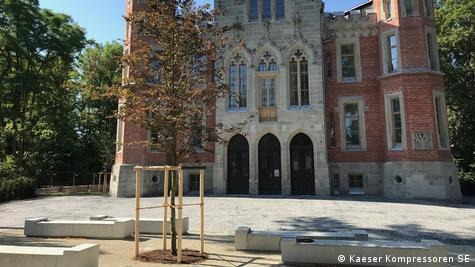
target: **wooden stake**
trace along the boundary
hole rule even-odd
[[[200,170],[200,233],[201,249],[200,251],[203,256],[204,253],[204,190],[204,170]]]
[[[140,190],[141,182],[140,180],[141,176],[141,169],[136,169],[136,196],[135,194],[136,200],[136,206],[135,227],[135,244],[134,242],[135,248],[135,258],[137,259],[139,256],[139,248],[140,228],[140,200],[141,194]]]
[[[162,227],[163,239],[163,250],[165,251],[167,248],[167,233],[170,226],[167,222],[168,199],[169,176],[169,172],[167,169],[164,174],[164,188],[163,213],[163,223]]]
[[[77,173],[73,172],[73,183],[72,184],[73,192],[75,192],[75,187],[76,181],[75,183],[76,175],[76,174]]]
[[[94,193],[95,189],[95,181],[96,175],[97,174],[93,173],[93,177],[92,190]]]
[[[103,184],[104,182],[103,187],[103,193],[106,193],[107,192],[106,188],[107,190],[107,172],[106,172],[102,175],[104,175],[103,180]]]
[[[99,173],[98,175],[98,179],[97,192],[100,192],[100,188],[101,184],[102,173]]]
[[[178,244],[177,259],[177,263],[181,263],[182,257],[182,230],[183,224],[182,220],[183,204],[183,170],[180,169],[178,172],[179,172],[179,185],[178,192],[179,196],[178,215]]]

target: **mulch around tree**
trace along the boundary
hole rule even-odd
[[[171,250],[155,250],[140,254],[138,260],[144,262],[156,263],[169,264],[177,264],[177,256],[172,255]],[[179,264],[190,264],[199,263],[207,260],[208,256],[207,254],[201,255],[199,251],[189,250],[182,250],[182,262]]]

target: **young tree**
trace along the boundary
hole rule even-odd
[[[215,142],[223,128],[213,123],[212,117],[214,113],[216,99],[225,92],[226,87],[216,81],[221,81],[222,71],[214,67],[213,60],[219,60],[220,52],[225,43],[223,35],[224,29],[215,25],[213,21],[216,11],[210,9],[209,5],[197,8],[193,0],[149,0],[147,11],[134,14],[126,19],[132,24],[133,32],[140,34],[134,40],[134,47],[125,58],[125,64],[130,66],[130,76],[124,80],[124,84],[116,93],[120,100],[119,118],[158,133],[156,144],[166,156],[164,164],[176,166],[193,156],[196,148],[193,144],[195,137],[206,143]],[[172,252],[176,256],[176,236],[175,208],[171,208]],[[174,205],[178,187],[178,178],[176,173],[171,176],[170,196],[172,205]]]

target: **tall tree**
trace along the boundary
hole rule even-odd
[[[445,83],[447,90],[447,101],[449,112],[449,122],[452,146],[452,150],[454,155],[462,177],[474,179],[475,167],[475,56],[475,1],[471,0],[440,0],[437,2],[436,19],[438,27],[438,38],[440,49],[441,64],[442,70],[445,74]]]
[[[134,14],[126,19],[132,24],[133,32],[143,35],[135,37],[134,46],[129,55],[125,57],[125,64],[130,65],[130,75],[125,81],[125,85],[117,91],[122,104],[119,113],[120,118],[139,126],[156,132],[158,136],[154,143],[166,156],[165,164],[175,166],[186,161],[195,153],[194,139],[201,139],[204,143],[216,141],[221,127],[212,123],[212,115],[215,108],[216,98],[224,93],[225,86],[216,82],[221,80],[222,72],[219,68],[213,69],[213,60],[217,60],[224,43],[223,29],[212,23],[216,10],[210,10],[209,5],[197,8],[193,0],[149,0],[147,11]],[[171,207],[172,253],[176,256],[176,236],[175,208]],[[175,205],[178,183],[176,172],[172,177],[170,189],[171,205]],[[214,80],[213,75],[219,77]]]
[[[116,42],[103,45],[99,44],[94,44],[83,51],[78,61],[77,78],[78,86],[80,90],[78,105],[81,119],[79,129],[82,148],[82,167],[88,170],[98,171],[102,170],[107,171],[111,168],[115,158],[116,123],[117,99],[116,97],[107,96],[106,93],[110,87],[116,87],[121,85],[122,73],[122,66],[123,46]]]
[[[77,135],[74,129],[74,93],[68,88],[69,72],[76,57],[85,44],[85,32],[66,15],[40,9],[38,0],[1,0],[0,8],[0,140],[6,140],[8,147],[3,150],[13,158],[18,169],[24,172],[36,172],[39,167],[43,167],[51,163],[59,165],[67,164],[66,159],[74,153],[75,140]]]

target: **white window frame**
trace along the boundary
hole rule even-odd
[[[117,119],[116,134],[116,153],[122,153],[123,151],[124,146],[125,126],[125,121],[119,118]],[[124,105],[124,103],[120,101],[119,100],[118,109],[118,113],[120,113],[120,111]]]
[[[241,85],[240,78],[240,65],[245,65],[246,69],[246,75],[245,79],[246,85],[246,106],[242,106],[238,103],[238,107],[231,107],[231,89],[229,87],[230,93],[228,98],[227,96],[226,106],[226,110],[229,112],[243,111],[247,111],[249,104],[249,85],[250,69],[243,55],[239,54],[241,61],[236,61],[235,59],[231,59],[229,63],[226,67],[227,69],[226,74],[227,84],[231,87],[231,78],[230,67],[234,64],[236,67],[236,87],[237,93],[236,98],[239,99],[241,90],[240,89]]]
[[[341,83],[350,82],[361,82],[362,80],[361,64],[360,47],[359,37],[355,38],[347,39],[339,39],[336,41],[337,65],[337,81]],[[343,78],[342,64],[341,55],[342,55],[341,48],[342,45],[353,45],[353,49],[355,65],[355,78]]]
[[[340,97],[338,101],[339,103],[339,109],[340,131],[340,135],[341,151],[367,151],[366,137],[365,110],[364,101],[364,97],[357,97]],[[360,146],[354,146],[348,147],[346,143],[346,135],[345,114],[345,104],[358,104],[359,126]]]
[[[196,153],[204,153],[206,148],[207,143],[205,142],[204,137],[205,131],[205,127],[203,127],[203,129],[201,131],[201,145],[200,147],[196,146],[193,145],[194,148]],[[207,119],[205,114],[203,117],[203,123],[207,123]],[[188,142],[188,139],[187,140]]]
[[[395,10],[393,0],[381,0],[381,11],[383,15],[382,19],[380,20],[387,21],[388,21],[395,17]],[[386,10],[388,11],[386,12],[385,6],[386,8],[385,3],[387,1],[389,1],[390,6],[390,10]],[[388,18],[386,18],[386,14],[389,13],[390,17]]]
[[[287,75],[288,83],[288,105],[289,109],[294,109],[298,107],[307,107],[311,106],[311,83],[310,85],[311,77],[310,78],[311,70],[311,66],[309,60],[309,58],[303,49],[296,49],[288,61],[288,71]],[[291,103],[291,91],[290,66],[290,62],[295,59],[297,66],[297,88],[298,94],[297,98],[298,104],[296,105]],[[307,60],[307,66],[308,88],[308,105],[303,105],[302,96],[302,80],[301,73],[302,75],[301,68],[301,62]],[[296,56],[295,54],[297,50],[300,50],[301,54],[300,56]]]
[[[349,195],[362,195],[366,194],[365,189],[366,188],[365,181],[365,175],[363,174],[349,173],[348,175],[347,173],[348,185]],[[351,176],[361,176],[361,179],[362,187],[360,188],[351,187],[350,175]]]
[[[406,150],[407,148],[406,125],[405,121],[404,100],[402,92],[397,92],[384,95],[385,108],[386,126],[386,130],[387,144],[388,150],[393,151],[399,151]],[[399,99],[400,107],[400,111],[402,127],[401,132],[402,130],[402,141],[401,145],[394,144],[392,138],[394,129],[393,128],[394,122],[392,106],[392,99]]]
[[[419,16],[419,0],[411,0],[413,4],[414,10],[415,11],[414,14],[408,15],[407,12],[405,2],[405,0],[400,0],[401,14],[401,16],[405,17],[414,16]]]
[[[450,142],[448,130],[448,120],[446,104],[445,93],[441,91],[433,91],[434,116],[436,128],[436,132],[437,136],[439,150],[448,150],[450,146]],[[447,146],[442,146],[441,141],[441,135],[443,135],[446,140],[447,144]],[[440,99],[441,111],[437,110],[436,99],[438,98]],[[442,125],[439,125],[439,123],[437,119],[437,115],[440,111]],[[438,128],[441,127],[443,128]]]
[[[440,69],[439,57],[436,31],[434,28],[426,27],[425,29],[426,43],[426,47],[428,63],[429,69],[435,71],[439,71]],[[433,68],[429,50],[429,46],[432,46],[433,54],[434,52],[434,57],[435,67]],[[429,34],[433,35],[432,36],[432,41],[433,42],[429,43]]]
[[[162,151],[158,148],[152,148],[152,140],[151,136],[152,134],[152,130],[148,129],[150,130],[147,130],[147,142],[148,140],[147,147],[147,151],[150,153],[161,153]]]
[[[399,31],[396,29],[392,29],[386,31],[381,34],[381,44],[383,59],[382,61],[383,65],[383,72],[384,74],[388,74],[397,73],[401,71],[402,67],[401,53],[400,48],[400,44]],[[392,35],[395,35],[397,40],[398,63],[398,67],[397,70],[390,72],[388,67],[390,58],[389,57],[390,53],[389,48],[388,38]]]
[[[123,151],[124,135],[125,123],[123,120],[119,119],[117,119],[117,124],[116,143],[116,152],[118,153],[122,153]]]
[[[425,0],[423,1],[424,9],[424,14],[425,16],[430,18],[434,18],[434,0]],[[430,14],[426,11],[430,10]],[[429,3],[429,7],[428,5]]]

